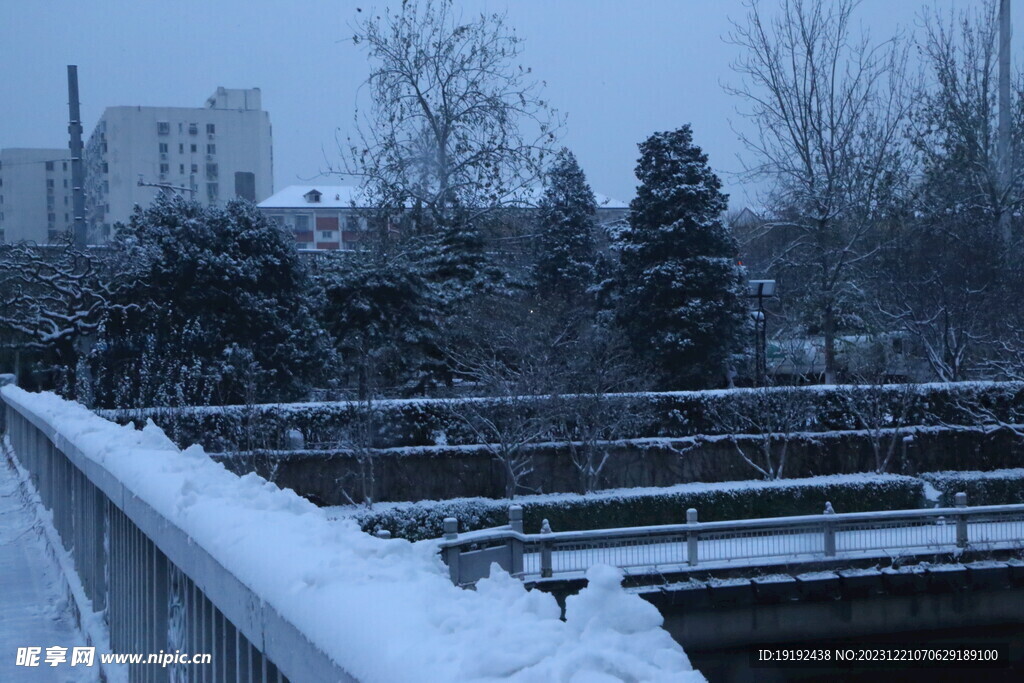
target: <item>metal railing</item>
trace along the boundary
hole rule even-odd
[[[627,569],[636,574],[703,568],[741,567],[781,561],[804,562],[834,559],[902,555],[970,549],[980,550],[1024,547],[1024,505],[967,506],[966,493],[956,493],[956,507],[836,514],[828,504],[825,514],[815,515],[711,522],[698,522],[697,509],[686,510],[686,524],[528,534],[523,532],[522,509],[514,504],[509,510],[510,522],[507,526],[459,534],[456,518],[445,518],[445,536],[438,543],[454,584],[469,585],[488,575],[492,561],[514,576],[529,578],[580,575],[598,562]]]
[[[58,428],[0,391],[0,408],[5,405],[6,431],[17,460],[27,471],[43,505],[52,512],[52,523],[65,550],[69,553],[93,611],[103,613],[113,653],[180,653],[213,655],[209,664],[127,664],[130,681],[217,681],[279,683],[286,681],[355,681],[309,639],[170,521],[120,483],[117,478],[62,437]]]

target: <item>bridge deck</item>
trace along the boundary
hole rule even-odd
[[[66,647],[69,662],[73,647],[86,645],[86,639],[76,627],[62,589],[60,570],[47,553],[41,525],[32,507],[25,502],[19,490],[18,475],[0,450],[0,681],[98,681],[99,667],[71,666],[66,662],[52,668],[44,663],[46,648],[53,646]],[[40,666],[33,668],[15,666],[18,647],[41,647]]]

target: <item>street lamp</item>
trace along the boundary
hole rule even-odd
[[[776,296],[776,280],[749,280],[748,285],[747,297],[757,299],[757,310],[751,313],[755,323],[755,373],[754,382],[756,387],[766,381],[766,320],[763,307],[764,299]]]

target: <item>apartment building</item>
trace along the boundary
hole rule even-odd
[[[0,150],[0,242],[12,243],[26,241],[42,244],[56,243],[73,225],[71,170],[69,149],[9,148]]]
[[[147,207],[161,191],[179,193],[210,206],[219,206],[238,196],[256,203],[273,195],[272,130],[268,113],[262,110],[260,89],[231,89],[219,87],[202,108],[119,106],[107,108],[90,136],[86,149],[86,203],[91,242],[109,240],[114,224],[127,222],[135,206]]]

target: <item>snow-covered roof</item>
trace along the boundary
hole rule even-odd
[[[295,185],[287,187],[257,205],[261,208],[268,209],[320,208],[337,208],[364,207],[363,199],[364,195],[358,186],[326,185]],[[594,193],[598,209],[607,209],[620,210],[629,208],[629,204],[599,193]],[[522,201],[529,205],[536,205],[543,193],[543,188],[538,187],[522,196]],[[318,202],[309,202],[306,195],[314,191],[322,193]]]
[[[347,208],[360,205],[361,193],[360,188],[352,186],[332,185],[294,185],[281,190],[257,205],[261,208],[272,209],[321,207],[326,208]],[[305,196],[314,191],[319,192],[321,196],[318,202],[309,202]]]

